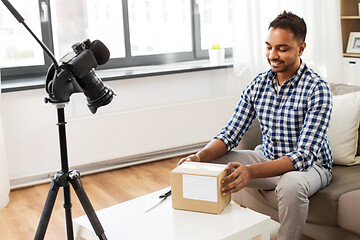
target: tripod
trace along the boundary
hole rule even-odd
[[[45,98],[45,103],[53,103],[57,105],[58,122],[60,146],[61,162],[61,169],[55,175],[51,177],[51,184],[34,240],[43,240],[48,225],[58,192],[60,187],[63,187],[65,216],[66,220],[67,240],[74,240],[71,209],[72,205],[70,197],[70,190],[69,183],[72,185],[91,224],[96,234],[100,240],[107,240],[102,227],[80,181],[80,175],[78,171],[74,170],[69,171],[67,154],[64,107],[66,102],[69,102],[71,94],[78,92],[83,92],[87,97],[89,110],[94,114],[98,107],[106,105],[111,102],[114,92],[110,89],[106,87],[96,75],[94,71],[95,67],[99,64],[105,64],[109,59],[110,54],[108,49],[98,40],[93,42],[86,40],[82,43],[78,43],[73,46],[74,53],[71,53],[70,59],[67,59],[68,54],[61,59],[63,63],[60,67],[53,54],[47,47],[34,33],[26,24],[25,20],[11,4],[8,0],[1,0],[17,20],[17,21],[23,25],[40,45],[46,54],[49,56],[53,63],[49,69],[47,74],[45,86],[50,98]],[[78,82],[81,82],[82,88]]]
[[[80,179],[80,175],[78,171],[74,170],[69,171],[67,153],[66,137],[65,124],[66,124],[64,111],[65,103],[57,103],[58,124],[60,145],[61,163],[61,169],[55,175],[51,177],[51,184],[36,233],[34,240],[40,240],[44,239],[45,233],[48,225],[58,192],[60,187],[63,187],[64,203],[67,237],[68,240],[73,240],[74,238],[71,209],[72,205],[70,195],[70,188],[69,183],[72,185],[91,224],[96,234],[100,240],[107,240],[100,222],[85,192]],[[51,101],[50,99],[45,99],[46,102]]]

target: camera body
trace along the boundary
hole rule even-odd
[[[114,93],[111,89],[104,85],[100,78],[96,74],[94,70],[98,65],[104,64],[108,61],[110,54],[108,50],[104,44],[98,40],[92,42],[88,39],[84,41],[77,43],[72,46],[73,52],[70,52],[60,59],[61,64],[58,71],[53,65],[49,68],[46,81],[46,90],[50,97],[49,101],[54,103],[69,102],[71,94],[78,92],[84,92],[87,98],[87,104],[91,112],[95,114],[98,107],[106,105],[112,101]]]

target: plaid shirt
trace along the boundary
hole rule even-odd
[[[231,119],[218,135],[214,138],[221,140],[226,144],[228,151],[237,146],[242,137],[248,129],[256,116],[259,120],[262,134],[263,150],[265,157],[272,160],[285,156],[288,156],[292,161],[296,170],[301,171],[306,171],[315,163],[320,164],[331,172],[332,164],[332,154],[329,142],[326,135],[329,124],[332,107],[332,97],[330,89],[327,83],[311,69],[307,67],[303,62],[301,64],[295,75],[281,86],[277,94],[275,85],[277,84],[276,75],[272,70],[259,74],[247,87],[244,91]]]

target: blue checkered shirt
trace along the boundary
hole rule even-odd
[[[287,155],[292,161],[296,170],[301,171],[306,171],[315,163],[319,163],[331,172],[332,164],[332,154],[329,142],[326,135],[330,120],[332,108],[332,95],[328,84],[318,75],[303,63],[301,63],[300,67],[292,78],[283,83],[277,93],[275,85],[277,84],[276,75],[272,70],[259,74],[246,88],[243,93],[230,121],[215,138],[221,140],[226,144],[228,151],[237,146],[242,137],[248,129],[256,116],[259,121],[262,134],[262,139],[263,151],[266,158],[273,160]]]

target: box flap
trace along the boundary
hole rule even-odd
[[[184,163],[175,168],[172,172],[175,173],[193,174],[200,175],[216,176],[220,174],[225,169],[227,165],[225,164],[204,163],[202,162],[184,162]]]

